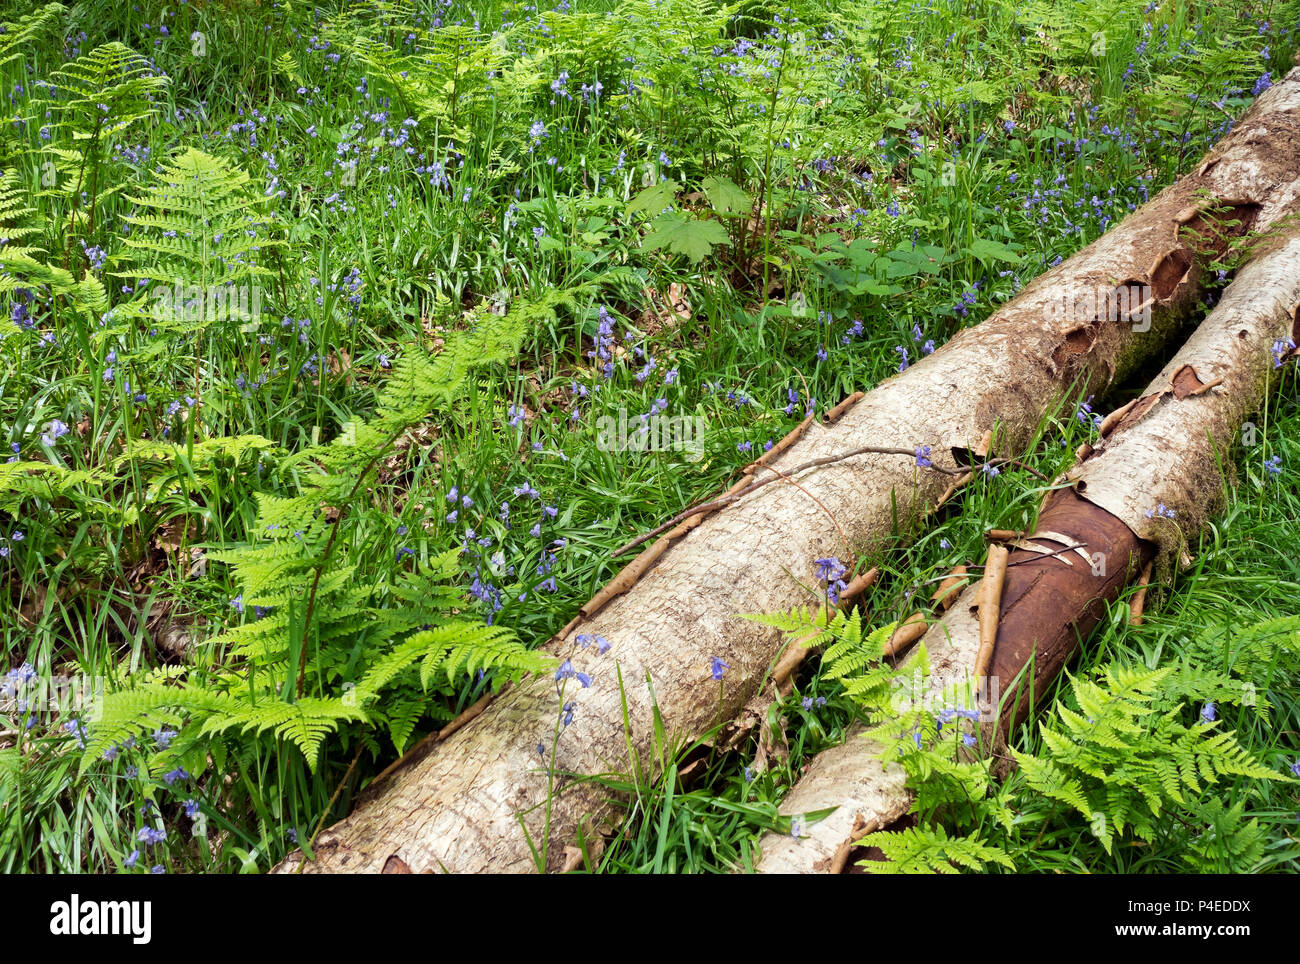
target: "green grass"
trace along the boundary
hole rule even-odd
[[[405,356],[432,353],[501,307],[528,319],[518,357],[474,372],[454,402],[416,425],[348,507],[346,556],[378,585],[459,545],[464,609],[539,645],[620,568],[610,551],[717,490],[802,417],[895,374],[901,360],[979,320],[1046,267],[1077,250],[1193,165],[1249,103],[1262,75],[1288,69],[1300,13],[1296,3],[930,3],[581,3],[550,11],[503,3],[180,5],[161,26],[149,6],[93,1],[30,21],[31,37],[0,47],[0,160],[26,213],[0,205],[7,246],[30,245],[39,264],[103,282],[105,304],[5,259],[0,376],[0,442],[24,461],[77,470],[102,468],[144,440],[180,443],[173,458],[127,458],[108,485],[73,478],[61,487],[0,475],[0,634],[6,671],[29,663],[44,680],[86,675],[117,691],[132,673],[160,665],[194,679],[239,662],[214,637],[255,617],[231,604],[242,592],[230,568],[207,557],[260,540],[257,495],[295,495],[314,470],[302,453],[375,416],[377,398]],[[263,870],[353,801],[358,790],[407,746],[500,681],[468,674],[426,693],[407,678],[413,729],[347,723],[330,736],[313,772],[294,747],[274,737],[202,737],[183,719],[172,756],[147,738],[82,776],[71,713],[46,712],[19,742],[17,714],[0,717],[0,870],[116,870],[134,849],[171,872]],[[1200,546],[1194,567],[1154,594],[1146,626],[1106,622],[1089,641],[1076,674],[1113,660],[1154,665],[1181,660],[1208,625],[1291,611],[1296,575],[1286,527],[1296,515],[1294,375],[1255,447],[1241,451],[1229,511]],[[747,781],[753,746],[705,759],[688,784],[635,779],[629,830],[600,859],[604,871],[724,869],[745,861],[803,762],[841,735],[855,710],[811,664],[784,711],[790,761]],[[261,315],[168,331],[134,314],[142,270],[202,285],[235,270],[213,257],[215,226],[200,270],[132,242],[154,237],[135,218],[160,165],[193,147],[246,175]],[[874,560],[887,574],[868,602],[876,622],[901,609],[904,593],[981,554],[983,528],[1028,523],[1042,493],[1026,474],[973,484],[939,525]],[[79,109],[51,88],[67,65],[112,41],[141,53],[153,92],[117,90],[104,127],[93,96]],[[649,413],[661,398],[665,414],[705,418],[704,455],[601,451],[595,426],[600,415]],[[1165,870],[1176,865],[1177,837],[1125,864],[1063,821],[1042,835],[1077,868]],[[1294,689],[1279,688],[1269,725],[1248,712],[1232,722],[1248,746],[1282,771],[1296,755]],[[1294,792],[1248,782],[1223,790],[1225,802],[1248,796],[1268,828],[1270,868],[1293,863]],[[1050,475],[1087,434],[1068,409],[1045,424],[1031,463]],[[682,186],[676,221],[628,211],[629,202],[665,178]],[[196,463],[193,444],[256,435],[270,446]],[[139,847],[143,808],[156,806],[169,842]],[[611,378],[594,357],[605,308],[613,321]],[[674,230],[699,258],[644,240]],[[162,778],[183,757],[194,779],[169,786]],[[42,4],[10,4],[16,25]],[[207,836],[181,811],[196,801]],[[1276,454],[1287,468],[1276,478],[1262,464]],[[829,700],[813,713],[800,706],[805,694]]]

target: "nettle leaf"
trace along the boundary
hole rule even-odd
[[[748,213],[752,206],[752,200],[747,192],[727,178],[709,177],[702,182],[702,188],[715,211],[721,214],[739,214]]]
[[[687,219],[676,213],[666,213],[652,223],[650,232],[643,241],[642,249],[651,250],[667,246],[671,252],[684,254],[697,263],[710,253],[715,245],[726,244],[730,239],[725,230],[719,222],[712,220]]]
[[[634,213],[641,212],[653,217],[660,214],[674,203],[676,195],[680,188],[678,183],[670,179],[654,185],[638,193],[628,204],[625,209],[626,216],[630,218]]]

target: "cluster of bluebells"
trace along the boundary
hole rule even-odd
[[[1154,509],[1147,509],[1145,512],[1145,518],[1163,518],[1171,520],[1176,519],[1175,510],[1166,507],[1163,503],[1159,503]]]
[[[964,291],[959,300],[953,309],[954,313],[962,318],[967,317],[971,308],[978,302],[978,291],[981,283],[977,281]]]
[[[574,667],[572,660],[577,651],[595,649],[597,655],[604,655],[610,651],[612,644],[604,637],[597,634],[579,633],[574,638],[570,656],[564,660],[554,674],[557,696],[561,701],[560,719],[563,728],[567,728],[573,724],[578,705],[576,700],[564,700],[565,689],[569,681],[574,681],[584,689],[589,688],[594,680],[591,675]],[[545,743],[539,742],[536,748],[539,756],[545,757]]]
[[[32,708],[29,703],[30,690],[39,676],[30,663],[25,662],[19,666],[6,672],[5,676],[0,681],[0,708],[11,709],[21,716],[28,713]],[[25,729],[31,730],[38,721],[34,713],[25,717]]]
[[[614,320],[605,305],[601,305],[598,312],[598,326],[594,349],[588,353],[588,357],[599,361],[602,375],[607,379],[612,379],[614,371],[613,349],[614,341]]]
[[[1091,394],[1087,399],[1078,405],[1075,415],[1077,421],[1086,428],[1095,428],[1100,426],[1102,421],[1101,415],[1093,412],[1092,405],[1093,396]]]
[[[957,720],[965,720],[978,723],[980,716],[979,710],[967,708],[943,708],[936,716],[936,726],[941,736],[945,726]],[[958,732],[961,732],[961,738],[964,745],[971,746],[975,744],[976,738],[970,733],[965,731],[958,725]]]
[[[11,531],[6,539],[0,537],[0,558],[5,558],[9,557],[13,547],[21,543],[25,540],[25,533],[21,530],[16,529]]]
[[[913,342],[921,344],[920,351],[922,355],[932,354],[936,349],[935,341],[926,337],[919,325],[914,325],[911,332]],[[903,372],[907,370],[912,360],[910,349],[905,345],[897,345],[892,349],[899,357],[898,372]]]
[[[815,559],[815,579],[826,584],[826,596],[830,605],[838,605],[843,591],[848,587],[842,578],[849,572],[836,556]]]

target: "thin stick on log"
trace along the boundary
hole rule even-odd
[[[867,454],[902,455],[916,458],[916,450],[896,447],[863,446],[843,453],[813,459],[793,467],[786,473],[754,481],[735,492],[685,510],[663,524],[616,549],[610,555],[615,558],[672,528],[682,521],[698,514],[714,512],[735,502],[764,486],[811,469],[826,466]],[[942,474],[953,475],[964,472],[964,468],[948,468],[933,463],[925,468]]]

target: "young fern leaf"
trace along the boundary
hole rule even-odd
[[[881,831],[871,834],[857,842],[857,846],[878,847],[886,857],[885,861],[862,860],[857,864],[872,874],[955,874],[963,870],[982,872],[992,863],[1014,872],[1014,861],[1004,850],[988,844],[978,836],[950,837],[943,827],[913,827],[902,831]]]

